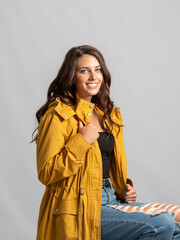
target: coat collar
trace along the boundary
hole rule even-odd
[[[59,98],[56,98],[57,105],[55,108],[56,112],[65,120],[67,120],[73,116],[75,116],[82,121],[85,125],[89,123],[91,119],[92,113],[95,106],[101,116],[101,118],[104,114],[104,112],[95,104],[91,102],[89,102],[79,97],[77,93],[76,94],[76,104],[72,106],[69,106],[62,102],[61,102]],[[115,121],[119,122],[120,110],[119,108],[113,108],[113,110],[111,114],[112,119]],[[107,118],[106,120],[107,124],[108,124]]]
[[[84,100],[85,99],[80,98],[76,92],[76,104],[72,106],[69,106],[62,102],[61,102],[59,98],[56,98],[56,100],[58,103],[56,107],[55,108],[56,112],[64,119],[66,120],[70,118],[75,115],[77,116],[77,118],[81,120],[84,124],[88,124],[90,122],[92,114],[95,104]]]

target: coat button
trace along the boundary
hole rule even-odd
[[[114,115],[112,118],[113,119],[115,119]]]
[[[87,115],[90,116],[91,115],[88,111]]]
[[[84,187],[81,187],[80,190],[80,195],[84,195]]]
[[[64,115],[65,118],[67,118],[67,115]]]
[[[57,110],[60,111],[59,107]]]
[[[89,105],[90,108],[94,108],[93,107],[92,103],[91,105]]]
[[[55,211],[56,211],[57,214],[59,211],[58,207]]]
[[[118,155],[120,155],[120,152],[118,152]]]

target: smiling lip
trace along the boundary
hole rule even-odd
[[[87,83],[88,88],[94,89],[95,88],[98,86],[98,83]]]

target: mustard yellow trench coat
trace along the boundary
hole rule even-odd
[[[46,189],[40,207],[38,223],[37,240],[101,240],[101,229],[100,225],[101,209],[102,179],[102,162],[100,149],[97,141],[90,145],[78,131],[78,117],[85,125],[90,122],[94,104],[77,97],[77,103],[73,106],[68,106],[60,101],[58,98],[52,103],[41,120],[38,128],[37,149],[37,165],[38,177],[41,182],[46,185]],[[123,128],[121,127],[119,135],[117,137],[118,127],[114,125],[112,133],[115,140],[114,151],[111,155],[110,165],[110,177],[118,197],[123,198],[123,192],[126,187],[127,177],[126,162],[126,158],[123,141]],[[119,108],[114,108],[111,114],[114,121],[122,126],[122,120]],[[103,112],[96,106],[100,115],[103,116]],[[106,122],[110,127],[108,120]]]

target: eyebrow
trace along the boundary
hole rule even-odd
[[[90,68],[88,67],[81,67],[79,68],[77,69],[79,70],[83,68],[88,69]],[[99,65],[97,66],[93,67],[95,68],[102,67]]]

